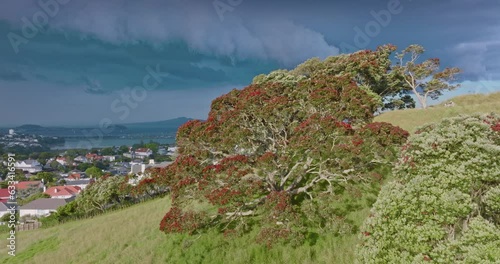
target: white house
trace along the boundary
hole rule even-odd
[[[41,217],[46,216],[53,212],[56,212],[59,207],[63,206],[68,202],[64,199],[56,199],[46,198],[42,198],[33,201],[25,205],[20,207],[20,217],[27,216],[25,215],[37,216]]]
[[[88,185],[94,181],[94,179],[86,178],[87,179],[83,179],[77,180],[67,181],[65,185],[67,186],[71,186],[78,187],[82,190],[84,190]]]
[[[42,167],[40,163],[38,161],[29,159],[27,160],[21,161],[17,161],[14,165],[15,168],[27,172],[32,173],[36,173],[42,171]]]
[[[116,158],[116,156],[106,155],[102,157],[104,158],[103,159],[108,161],[110,162],[114,162]]]
[[[13,129],[9,129],[9,135],[15,135],[15,130]]]
[[[159,163],[155,163],[154,160],[150,160],[150,163],[146,165],[147,164],[137,163],[131,163],[131,174],[136,177],[131,177],[128,182],[129,184],[134,186],[138,184],[144,177],[148,177],[149,173],[146,172],[147,169],[152,168],[164,168],[173,163],[174,162],[168,161]]]
[[[56,161],[63,166],[66,166],[67,164],[66,158],[64,157],[58,157],[57,156]]]
[[[129,163],[131,164],[130,169],[131,167],[130,174],[136,175],[134,174],[140,174],[144,173],[144,172],[146,168],[146,164],[134,162]]]
[[[137,148],[139,149],[135,150],[135,157],[139,158],[143,158],[151,156],[153,153],[154,152],[150,149],[144,148]]]
[[[168,147],[167,150],[168,152],[173,154],[177,152],[178,148],[179,147]]]

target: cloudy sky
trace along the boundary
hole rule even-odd
[[[500,2],[484,0],[456,0],[430,1],[393,0],[333,1],[320,0],[300,1],[224,0],[206,1],[184,0],[33,0],[13,1],[1,0],[0,21],[0,127],[30,123],[45,125],[97,125],[103,120],[119,123],[162,120],[183,116],[204,119],[212,99],[234,88],[240,88],[250,83],[253,76],[280,68],[291,68],[311,57],[325,57],[359,49],[372,49],[382,44],[391,43],[403,48],[416,42],[426,48],[426,57],[440,57],[445,66],[457,66],[463,69],[461,89],[446,96],[467,93],[500,91]]]

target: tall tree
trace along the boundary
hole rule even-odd
[[[414,44],[409,46],[396,56],[398,60],[397,65],[393,67],[393,71],[400,74],[403,77],[406,89],[412,92],[416,97],[422,108],[426,109],[428,105],[427,100],[429,97],[434,100],[441,96],[443,91],[448,90],[454,90],[460,86],[457,84],[452,84],[450,83],[456,80],[456,75],[460,73],[460,69],[455,67],[445,69],[440,72],[440,60],[437,58],[428,59],[420,63],[417,62],[425,50],[422,46]]]
[[[362,199],[349,197],[359,195],[364,188],[377,192],[381,177],[395,158],[395,154],[408,135],[406,131],[385,123],[372,123],[374,111],[381,105],[380,96],[367,87],[376,84],[376,76],[366,71],[373,65],[378,65],[375,54],[359,53],[335,63],[323,70],[314,70],[318,65],[313,60],[312,67],[303,67],[308,76],[295,79],[293,75],[276,71],[272,81],[256,79],[257,83],[240,90],[234,90],[214,100],[207,121],[192,120],[180,127],[177,133],[179,156],[173,164],[166,168],[152,173],[152,177],[144,179],[141,183],[145,192],[153,189],[143,185],[149,183],[156,189],[160,183],[172,189],[172,207],[160,223],[160,229],[167,233],[174,232],[195,232],[201,228],[216,227],[228,233],[244,233],[253,227],[259,229],[258,241],[269,245],[280,239],[298,241],[307,236],[308,228],[320,228],[319,232],[331,231],[330,227],[338,220],[350,232],[356,229],[346,221],[342,210],[335,210],[336,205],[343,206]],[[207,206],[197,207],[192,205],[200,202]],[[386,71],[386,66],[380,66],[380,72]]]

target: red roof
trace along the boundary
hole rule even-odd
[[[39,186],[41,183],[41,181],[20,181],[22,182],[17,182],[19,183],[15,185],[16,189],[16,190],[20,190],[27,189],[31,187],[39,187]]]
[[[10,195],[10,194],[7,188],[2,188],[4,189],[0,189],[0,198],[1,200],[5,199],[9,199]]]
[[[75,174],[71,174],[68,178],[70,180],[79,180],[81,178],[81,174],[79,173],[73,173]]]
[[[139,148],[134,152],[149,152],[150,150],[151,149],[143,148]]]
[[[87,155],[86,153],[86,158],[88,159],[92,159],[96,160],[103,159],[103,157],[97,154],[92,153],[88,153]]]
[[[65,162],[66,158],[64,157],[58,157],[57,160],[64,160]]]
[[[65,196],[69,195],[74,196],[78,194],[81,190],[81,188],[77,186],[55,186],[49,188],[44,192],[52,197],[53,196]]]

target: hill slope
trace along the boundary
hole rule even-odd
[[[409,109],[392,111],[384,113],[376,117],[374,121],[383,122],[387,122],[395,124],[412,133],[415,131],[416,127],[423,125],[427,123],[436,122],[444,118],[456,116],[462,114],[486,113],[493,112],[500,113],[500,92],[485,95],[481,94],[473,95],[465,95],[456,97],[451,99],[456,105],[453,107],[445,107],[444,102],[438,105],[425,109]]]
[[[329,263],[333,260],[337,263],[350,263],[353,258],[352,250],[357,241],[356,235],[342,237],[326,236],[318,239],[315,245],[305,245],[293,250],[286,246],[278,246],[268,249],[264,246],[255,243],[250,238],[255,236],[246,236],[235,238],[225,238],[221,234],[210,233],[197,237],[192,237],[184,235],[165,235],[158,230],[159,222],[168,209],[170,202],[169,197],[165,197],[99,216],[94,218],[71,222],[50,228],[19,232],[17,236],[17,252],[15,257],[7,257],[6,239],[2,239],[1,246],[5,250],[1,255],[0,263],[146,263]],[[369,211],[365,210],[362,215],[356,217],[361,221]]]

